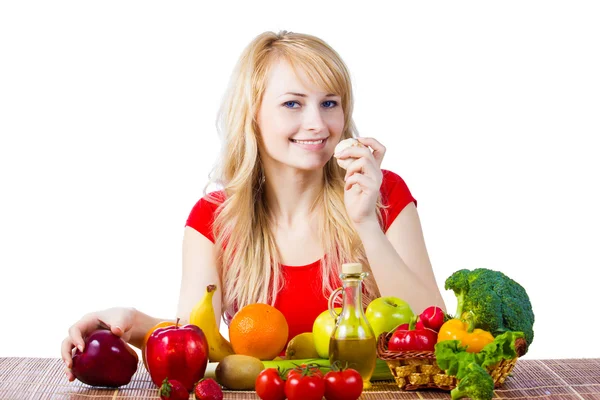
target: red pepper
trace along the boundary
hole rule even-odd
[[[408,330],[399,328],[393,333],[388,343],[388,349],[391,351],[434,351],[435,345],[437,341],[437,333],[433,330],[428,328],[414,329],[416,324],[417,316],[415,316],[411,321],[410,325]]]

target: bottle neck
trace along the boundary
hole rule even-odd
[[[342,284],[343,290],[343,311],[348,312],[352,309],[358,311],[359,309],[362,313],[362,278],[348,278],[343,280]]]

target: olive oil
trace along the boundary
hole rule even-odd
[[[370,379],[374,371],[376,363],[376,339],[372,329],[363,312],[362,297],[362,281],[369,274],[362,271],[362,264],[352,263],[342,264],[342,272],[340,276],[342,283],[342,288],[336,289],[329,298],[329,311],[336,319],[336,325],[330,338],[329,359],[331,364],[340,363],[342,367],[347,366],[358,371],[363,380],[363,388],[371,388]],[[335,312],[334,304],[336,295],[342,292],[342,309],[340,315]]]
[[[376,340],[373,336],[369,338],[363,338],[341,339],[331,338],[330,343],[330,357],[335,360],[339,360],[343,366],[347,366],[358,371],[363,380],[364,386],[368,386],[369,381],[374,371],[376,363]]]

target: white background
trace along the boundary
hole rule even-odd
[[[596,333],[600,327],[596,313],[598,287],[600,206],[598,148],[594,139],[600,132],[600,8],[596,2],[433,2],[395,5],[358,2],[251,2],[208,6],[198,2],[56,1],[35,3],[23,1],[0,4],[0,265],[2,269],[0,356],[60,357],[59,346],[69,326],[86,312],[119,305],[133,306],[152,315],[173,318],[179,291],[182,232],[189,210],[200,197],[219,145],[215,127],[216,113],[236,58],[253,37],[264,31],[284,29],[318,35],[334,47],[349,65],[355,85],[356,105],[355,120],[362,135],[376,137],[389,148],[383,167],[401,174],[416,197],[431,259],[440,285],[456,269],[484,267],[502,270],[527,288],[536,314],[535,339],[527,358],[600,357]],[[451,292],[443,292],[450,311],[457,304]]]

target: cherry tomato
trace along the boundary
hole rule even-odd
[[[301,364],[301,365],[293,369],[289,370],[287,377],[289,379],[290,375],[293,374],[297,374],[302,375],[306,369],[310,370],[310,374],[319,376],[323,379],[323,374],[319,367],[314,365]]]
[[[325,382],[322,373],[317,368],[316,372],[314,368],[305,367],[303,368],[296,368],[288,373],[287,380],[285,384],[285,393],[288,399],[289,400],[321,400],[325,392]]]
[[[363,380],[359,373],[353,369],[344,369],[346,370],[335,371],[331,371],[326,374],[324,378],[325,384],[325,396],[326,400],[355,400],[359,398],[363,389]]]
[[[281,377],[278,370],[274,368],[267,368],[260,373],[257,378],[255,384],[255,389],[261,400],[283,400],[286,398],[285,389],[285,383]]]

